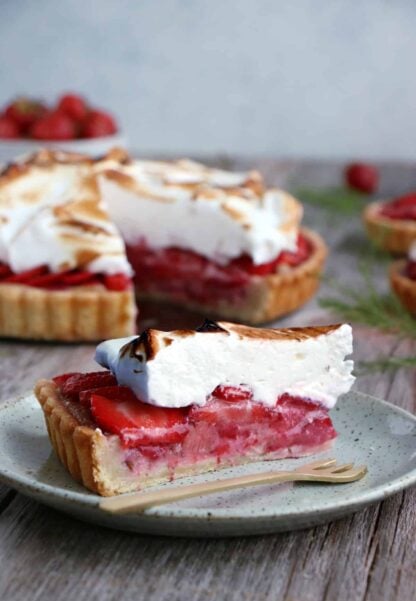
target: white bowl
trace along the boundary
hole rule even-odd
[[[6,163],[11,161],[18,157],[35,151],[41,148],[58,149],[70,152],[75,152],[93,156],[99,156],[104,154],[112,148],[116,146],[126,147],[126,138],[121,134],[115,134],[110,136],[86,139],[80,139],[65,141],[43,141],[23,139],[13,140],[0,140],[0,163]]]

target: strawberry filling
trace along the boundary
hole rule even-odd
[[[226,265],[221,265],[193,251],[177,248],[153,249],[142,240],[137,245],[127,245],[127,256],[135,272],[138,289],[143,292],[154,293],[167,293],[173,298],[179,300],[191,300],[201,303],[214,303],[224,299],[233,302],[237,302],[245,296],[245,291],[254,276],[262,277],[278,272],[282,266],[293,268],[306,261],[312,252],[312,245],[303,235],[299,233],[297,252],[282,252],[274,260],[257,266],[248,255],[243,255],[231,261]]]
[[[52,273],[47,266],[40,266],[33,269],[18,273],[14,273],[6,263],[0,263],[0,283],[17,283],[29,286],[51,290],[62,290],[76,286],[97,285],[97,284],[104,285],[108,290],[117,291],[127,290],[131,285],[131,279],[123,274],[115,274],[111,275],[94,273],[75,269],[56,273]]]
[[[125,453],[126,463],[133,471],[149,470],[152,463],[161,460],[174,467],[178,465],[191,465],[197,461],[213,459],[217,462],[247,456],[259,456],[272,453],[277,457],[306,454],[335,438],[336,434],[326,408],[313,401],[285,394],[277,398],[275,406],[269,407],[253,400],[251,390],[243,386],[233,387],[220,385],[209,396],[205,405],[180,408],[164,408],[151,405],[141,402],[128,387],[118,386],[113,375],[107,371],[84,374],[66,374],[53,378],[63,397],[75,411],[77,406],[88,412],[89,419],[106,434],[118,436]]]
[[[390,219],[411,220],[416,220],[416,193],[409,194],[399,197],[383,205],[380,210],[381,215]]]
[[[412,280],[416,280],[416,262],[414,261],[408,261],[405,267],[404,271],[404,275],[410,279]]]

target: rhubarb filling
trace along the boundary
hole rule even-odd
[[[312,400],[285,394],[278,397],[273,407],[254,401],[250,389],[243,387],[217,386],[208,397],[205,405],[180,408],[162,408],[141,402],[128,387],[118,386],[115,377],[108,371],[85,374],[65,374],[54,378],[63,403],[80,424],[99,429],[107,436],[118,437],[124,463],[134,475],[146,475],[167,469],[173,479],[177,468],[185,468],[205,462],[215,465],[239,463],[244,459],[294,457],[310,454],[326,447],[336,436],[327,408]]]
[[[313,246],[305,236],[299,234],[296,252],[283,251],[272,261],[256,265],[249,255],[243,255],[231,261],[226,265],[221,265],[195,252],[175,247],[160,249],[151,248],[143,239],[137,245],[127,244],[127,255],[135,273],[135,280],[140,293],[167,293],[174,299],[214,304],[222,300],[237,303],[245,297],[249,284],[257,277],[263,277],[279,272],[280,268],[294,268],[307,260],[313,252]]]
[[[131,278],[122,273],[110,274],[95,273],[77,269],[70,270],[59,272],[51,272],[49,268],[44,265],[25,271],[18,273],[13,272],[8,265],[4,263],[0,263],[0,284],[22,284],[33,287],[51,290],[62,290],[78,286],[102,285],[111,291],[123,291],[131,288]]]
[[[416,193],[399,197],[389,202],[383,204],[379,212],[384,217],[395,220],[416,220]]]

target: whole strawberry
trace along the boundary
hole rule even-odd
[[[117,132],[117,126],[112,116],[104,111],[98,110],[93,110],[88,115],[84,123],[84,126],[82,132],[82,137],[91,138],[107,136],[111,135]]]
[[[19,129],[22,133],[26,133],[37,119],[39,119],[46,112],[46,108],[41,102],[25,97],[20,97],[15,100],[6,107],[5,111],[5,115],[16,123]]]
[[[80,96],[76,94],[64,94],[59,100],[57,107],[57,111],[65,114],[69,117],[75,121],[80,122],[84,120],[87,116],[88,112],[88,106],[85,100]]]
[[[379,172],[376,166],[366,163],[360,163],[352,163],[346,167],[344,175],[345,175],[346,184],[351,188],[367,194],[372,194],[377,190],[379,182]]]
[[[32,138],[40,140],[47,140],[54,141],[75,139],[76,135],[76,128],[72,119],[62,113],[56,111],[47,114],[43,117],[34,123],[30,130],[30,134]]]
[[[15,139],[20,138],[20,129],[16,122],[11,119],[5,115],[0,115],[0,139]]]

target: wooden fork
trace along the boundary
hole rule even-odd
[[[102,510],[112,513],[119,513],[140,512],[150,507],[193,497],[245,487],[284,482],[306,481],[332,483],[348,483],[361,479],[367,472],[366,466],[359,466],[355,468],[353,463],[337,465],[336,459],[324,459],[303,465],[292,471],[273,471],[223,479],[207,482],[169,488],[153,491],[121,495],[104,499],[98,504]]]

